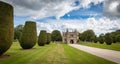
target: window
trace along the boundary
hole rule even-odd
[[[69,35],[72,37],[73,37],[73,34]]]

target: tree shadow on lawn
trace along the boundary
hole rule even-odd
[[[21,48],[18,50],[34,50],[38,48],[34,48],[26,49]]]
[[[10,55],[2,55],[1,54],[0,59],[5,59],[10,57]]]

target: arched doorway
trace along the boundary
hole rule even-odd
[[[74,41],[72,40],[70,40],[70,44],[74,44]]]

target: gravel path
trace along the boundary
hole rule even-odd
[[[97,48],[85,46],[77,44],[68,44],[73,47],[81,50],[92,54],[103,58],[117,63],[120,64],[120,52],[118,51],[110,50]]]

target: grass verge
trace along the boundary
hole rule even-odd
[[[80,44],[83,45],[94,47],[100,48],[113,50],[120,51],[120,43],[112,43],[112,45],[107,45],[104,43],[105,44],[95,43],[88,42],[84,42]]]

